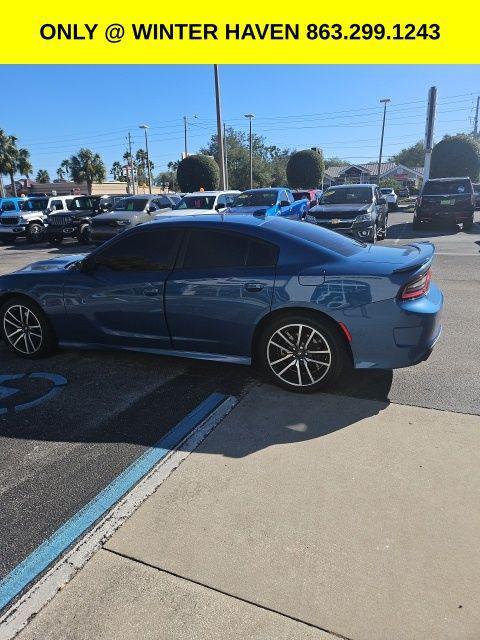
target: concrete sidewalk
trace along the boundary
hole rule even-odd
[[[266,385],[254,388],[233,412],[129,520],[20,635],[21,640],[64,640],[148,638],[201,640],[238,638],[327,640],[338,636],[354,640],[472,640],[480,637],[480,500],[480,417],[323,394],[299,397]]]

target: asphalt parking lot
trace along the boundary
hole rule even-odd
[[[4,345],[0,345],[0,446],[0,537],[3,541],[0,560],[0,578],[4,576],[84,504],[201,401],[214,391],[240,396],[249,385],[265,381],[261,375],[247,368],[130,353],[61,351],[44,361],[23,361],[11,355]],[[403,210],[391,213],[387,244],[400,245],[418,239],[434,241],[437,253],[433,268],[434,278],[445,294],[444,331],[441,339],[429,360],[413,368],[395,371],[349,372],[331,392],[367,399],[480,415],[480,377],[477,370],[480,357],[480,269],[480,214],[476,213],[476,223],[470,232],[464,232],[458,227],[427,229],[420,234],[411,228],[412,212]],[[13,247],[0,245],[0,273],[6,273],[38,259],[85,251],[74,243],[55,248],[44,245],[31,246],[20,242]],[[11,412],[12,406],[27,405],[21,412]],[[56,384],[56,392],[40,402],[52,388]],[[59,382],[52,381],[51,374],[61,377]],[[31,373],[47,375],[32,378]]]

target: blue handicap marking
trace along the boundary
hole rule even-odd
[[[67,383],[67,379],[58,374],[45,372],[39,372],[27,374],[14,374],[0,375],[0,402],[17,394],[22,390],[11,386],[4,386],[3,383],[10,382],[17,380],[36,379],[41,379],[49,381],[53,384],[49,390],[36,398],[27,402],[22,402],[18,404],[14,404],[9,407],[0,407],[0,415],[10,412],[17,412],[32,408],[44,403],[59,394],[62,389]]]

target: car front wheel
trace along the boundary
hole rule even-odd
[[[335,381],[349,361],[345,340],[333,323],[306,314],[284,316],[268,325],[261,335],[258,346],[260,363],[271,379],[278,385],[288,390],[306,393],[316,391]]]
[[[26,234],[26,238],[28,242],[33,243],[39,243],[44,239],[44,235],[45,231],[44,226],[39,223],[33,223],[28,226]]]
[[[56,345],[55,335],[46,316],[39,306],[32,301],[22,297],[13,297],[3,304],[0,310],[0,333],[6,344],[17,355],[27,358],[34,358],[43,356],[53,351]]]

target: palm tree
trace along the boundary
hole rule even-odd
[[[40,169],[37,173],[36,178],[36,182],[40,183],[45,184],[50,182],[50,179],[48,171],[44,169]]]
[[[28,182],[29,177],[33,170],[33,167],[30,161],[30,152],[26,149],[22,148],[18,150],[17,169],[20,175],[24,176]]]
[[[99,154],[95,153],[91,150],[86,148],[81,148],[78,153],[70,157],[70,170],[71,176],[75,182],[79,183],[85,181],[87,185],[88,194],[91,195],[93,181],[101,182],[105,180],[106,176],[106,168]]]
[[[69,176],[70,170],[70,160],[68,159],[64,159],[61,163],[56,173],[59,179],[63,180]]]
[[[113,177],[115,181],[117,181],[122,180],[123,176],[123,169],[121,164],[119,161],[115,161],[112,166],[110,173]]]
[[[16,145],[17,138],[11,135],[7,135],[3,130],[0,130],[0,174],[6,174],[10,176],[12,192],[17,197],[17,191],[14,176],[17,169],[18,156],[19,151]]]

